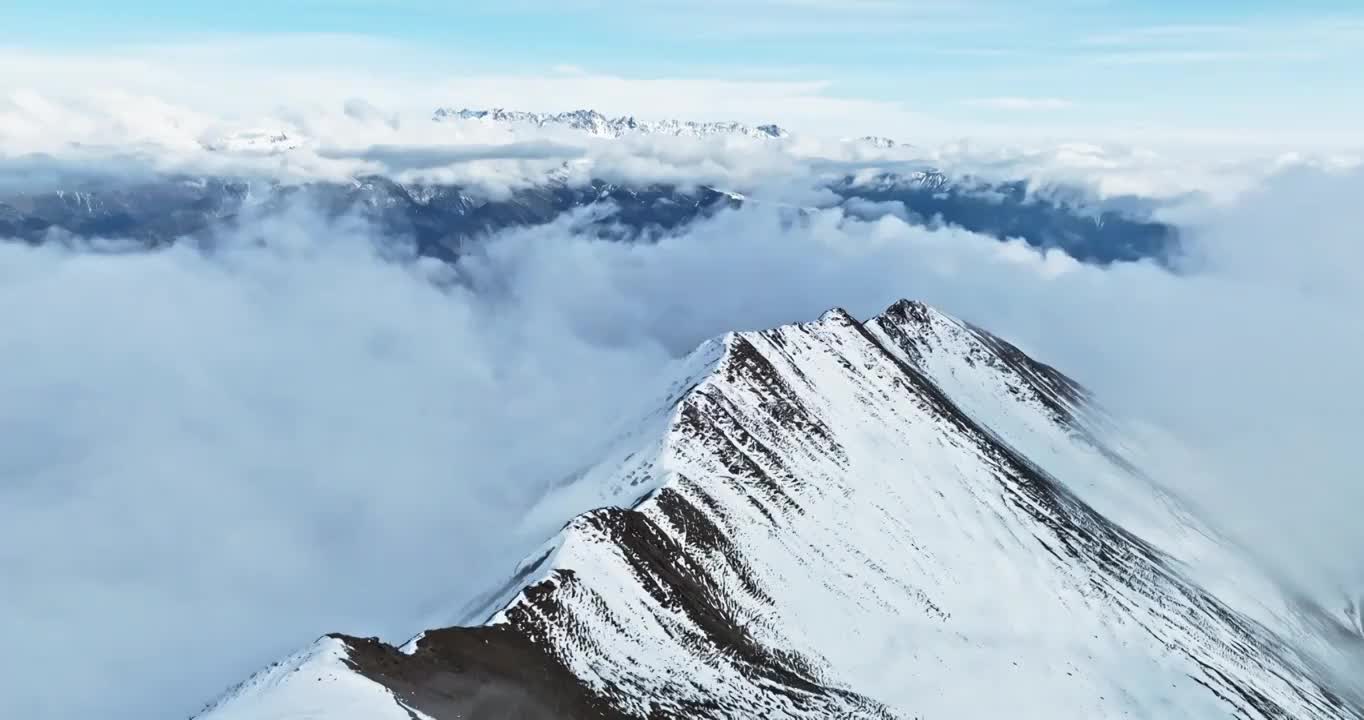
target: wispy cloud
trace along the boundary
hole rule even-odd
[[[1357,53],[1364,41],[1364,20],[1358,17],[1283,17],[1276,21],[1251,19],[1236,23],[1172,24],[1141,26],[1083,36],[1078,43],[1086,58],[1108,63],[1131,64],[1225,63],[1266,61],[1308,61],[1325,59],[1333,55]]]
[[[1074,103],[1066,99],[1050,97],[1015,97],[1005,96],[1001,97],[975,98],[965,101],[965,105],[984,108],[1013,111],[1048,111],[1061,110],[1073,107]]]
[[[1148,49],[1100,53],[1087,59],[1104,64],[1128,65],[1203,64],[1294,61],[1308,61],[1323,58],[1321,53],[1306,50],[1293,52],[1282,51],[1226,50],[1175,50]]]
[[[912,126],[918,117],[896,101],[843,96],[834,93],[827,79],[773,79],[699,74],[640,77],[563,65],[536,70],[470,72],[458,59],[432,50],[368,37],[288,35],[250,38],[206,37],[193,44],[133,47],[105,51],[59,52],[0,48],[0,142],[44,135],[86,135],[98,129],[87,111],[72,113],[72,107],[93,111],[123,97],[117,104],[131,120],[118,126],[124,130],[156,124],[180,134],[211,121],[207,116],[256,119],[278,116],[281,109],[336,107],[356,97],[403,116],[410,134],[439,106],[504,107],[545,112],[588,107],[610,114],[628,114],[650,119],[734,120],[751,123],[779,122],[796,130],[887,134]],[[92,137],[68,137],[90,143]],[[78,102],[57,103],[55,97]]]
[[[1182,24],[1180,25],[1162,25],[1127,28],[1122,30],[1089,35],[1080,40],[1081,45],[1106,46],[1128,46],[1158,41],[1183,40],[1206,40],[1213,37],[1229,35],[1244,31],[1246,26],[1231,24]]]

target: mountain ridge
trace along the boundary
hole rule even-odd
[[[480,626],[426,631],[402,647],[341,635],[325,636],[295,671],[252,679],[200,716],[205,720],[281,717],[304,706],[322,717],[354,717],[316,688],[371,683],[365,697],[392,711],[394,720],[488,716],[616,718],[711,717],[935,717],[952,710],[989,711],[991,703],[945,681],[969,668],[1021,678],[1001,681],[999,708],[1027,718],[1061,706],[1109,717],[1118,713],[1364,718],[1359,707],[1321,683],[1312,660],[1281,640],[1289,622],[1273,629],[1208,594],[1160,547],[1107,520],[1066,485],[1098,468],[1127,483],[1118,448],[1096,448],[1081,427],[1092,421],[1088,395],[1079,385],[995,336],[915,302],[901,301],[864,323],[838,308],[811,323],[726,335],[690,355],[667,398],[664,436],[632,436],[580,482],[599,483],[603,507],[577,516],[512,577],[521,590]],[[1012,606],[1001,616],[985,588],[1003,589]],[[899,675],[877,678],[877,667],[888,662]],[[1038,465],[1036,457],[1053,464],[1066,481]],[[1156,538],[1178,547],[1177,534]]]

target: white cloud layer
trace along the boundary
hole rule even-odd
[[[426,122],[436,106],[503,107],[536,111],[559,111],[588,107],[613,115],[635,114],[647,119],[735,120],[755,124],[779,122],[801,133],[834,137],[885,136],[926,146],[965,137],[1057,143],[1082,141],[1268,149],[1359,147],[1360,140],[1349,121],[1357,106],[1327,114],[1306,105],[1291,114],[1274,107],[1230,121],[1205,109],[1184,115],[1177,94],[1156,104],[1126,105],[1105,93],[1102,73],[1084,85],[1099,92],[1094,98],[1040,70],[1035,59],[1005,57],[1015,73],[1036,73],[1007,84],[985,82],[992,67],[945,63],[946,73],[928,85],[910,81],[901,93],[886,65],[868,69],[880,90],[873,92],[842,68],[711,67],[689,74],[655,68],[635,74],[573,65],[488,65],[488,58],[461,56],[459,48],[422,46],[359,35],[288,34],[280,35],[205,35],[174,43],[100,46],[62,50],[15,46],[0,48],[0,149],[48,150],[54,141],[93,143],[158,141],[185,148],[227,126],[273,128],[287,123],[338,143],[360,126],[387,127],[390,138],[365,130],[366,142],[392,144],[394,133],[417,145],[449,137]],[[1045,69],[1069,77],[1075,64],[1091,69],[1104,59],[1113,72],[1125,72],[1120,65],[1234,52],[1225,48],[1154,47],[1120,39],[1099,47],[1100,57],[1049,58]],[[1341,22],[1319,41],[1319,47],[1345,48],[1359,26]],[[1330,54],[1322,62],[1332,68],[1350,64]],[[772,27],[772,12],[759,11],[760,24]],[[954,42],[941,52],[971,55]],[[349,110],[342,119],[329,118],[343,104]],[[985,72],[982,82],[963,81]]]
[[[1226,201],[1283,167],[1350,167],[1359,165],[1360,153],[1341,150],[1276,153],[1183,146],[1041,140],[1033,142],[977,140],[942,143],[902,142],[890,148],[854,139],[882,110],[804,94],[815,86],[772,84],[713,86],[701,81],[634,81],[597,77],[587,83],[620,84],[620,97],[639,97],[661,117],[682,108],[653,100],[678,93],[687,102],[709,107],[710,92],[749,98],[762,113],[716,109],[710,119],[772,120],[776,110],[810,118],[829,111],[841,119],[826,129],[779,140],[726,137],[629,136],[611,141],[564,128],[536,128],[475,120],[431,121],[438,92],[428,101],[394,107],[351,96],[314,100],[252,112],[211,110],[118,89],[63,95],[59,85],[41,92],[22,88],[5,91],[4,69],[0,74],[0,190],[29,192],[67,186],[72,176],[116,176],[156,173],[210,174],[274,178],[289,182],[320,180],[344,182],[358,174],[386,174],[404,181],[452,183],[495,197],[554,175],[578,183],[594,179],[643,183],[705,184],[748,193],[777,184],[807,183],[812,174],[938,167],[951,174],[1084,187],[1101,197],[1131,195],[1170,198],[1201,192]],[[469,79],[476,85],[493,78]]]
[[[538,525],[521,522],[549,484],[576,471],[646,399],[673,357],[718,332],[811,319],[835,304],[867,316],[900,297],[920,298],[1000,333],[1073,374],[1122,411],[1175,432],[1206,464],[1167,481],[1330,607],[1364,588],[1355,437],[1364,426],[1362,237],[1364,180],[1350,107],[1337,114],[1293,111],[1253,127],[1159,127],[1067,119],[1099,105],[1060,86],[972,88],[978,100],[856,98],[832,82],[748,77],[628,77],[577,66],[490,69],[464,58],[361,36],[200,37],[183,43],[64,52],[0,47],[0,191],[33,190],[79,174],[214,173],[341,181],[367,171],[470,186],[493,196],[561,172],[571,180],[706,183],[763,199],[651,246],[591,240],[571,219],[502,235],[450,268],[407,260],[364,222],[323,220],[305,208],[249,221],[207,253],[185,246],[154,254],[123,252],[109,242],[0,247],[0,632],[18,649],[0,660],[0,718],[183,718],[228,684],[324,632],[339,630],[399,640],[492,584],[579,506],[543,507]],[[853,202],[792,226],[782,206],[812,203],[814,174],[917,167],[927,162],[955,173],[1080,185],[1107,199],[1129,194],[1183,201],[1169,212],[1188,231],[1181,275],[1144,263],[1100,268],[956,230],[909,227],[896,204]],[[1301,26],[1163,27],[1081,38],[1075,62],[1116,72],[1192,61],[1219,67],[1316,55],[1332,63],[1357,53],[1358,21]],[[840,23],[846,1],[754,0],[734,23],[714,24],[734,3],[653,2],[658,24],[733,36],[807,36],[954,26],[961,9],[859,0],[860,20]],[[630,138],[618,141],[429,119],[433,108],[449,105],[551,111],[590,107],[612,115],[787,124],[799,135],[779,142]],[[284,133],[299,145],[285,154],[210,151],[204,145]],[[889,149],[840,140],[867,134],[912,144]],[[809,12],[774,25],[772,10]],[[983,117],[941,114],[947,104]]]
[[[393,257],[392,242],[360,222],[326,222],[303,209],[253,221],[208,253],[185,246],[151,255],[0,244],[0,536],[0,632],[24,650],[0,659],[0,675],[14,683],[0,700],[2,717],[183,717],[225,685],[323,632],[378,633],[395,640],[493,583],[555,524],[517,524],[545,487],[587,463],[618,421],[638,409],[671,358],[715,333],[810,319],[834,304],[866,316],[902,296],[920,298],[992,329],[1072,373],[1117,408],[1177,432],[1207,461],[1208,473],[1165,479],[1330,604],[1364,586],[1358,555],[1364,490],[1355,477],[1354,436],[1363,425],[1360,253],[1364,173],[1294,168],[1219,203],[1190,206],[1177,216],[1191,231],[1185,275],[1142,263],[1100,268],[959,231],[913,228],[880,207],[868,223],[829,209],[793,226],[776,204],[754,204],[650,245],[606,243],[575,232],[573,219],[506,234],[449,268]],[[558,506],[537,517],[564,518],[580,508]]]
[[[302,35],[279,37],[209,37],[192,44],[127,47],[85,55],[13,48],[0,49],[0,95],[9,95],[11,115],[17,111],[23,124],[11,119],[0,127],[0,138],[33,137],[48,119],[77,123],[66,132],[96,130],[83,116],[95,108],[115,117],[118,129],[130,140],[154,128],[187,139],[212,128],[216,117],[247,124],[289,113],[311,115],[320,107],[333,108],[360,96],[368,106],[387,109],[377,118],[393,126],[395,112],[411,139],[418,142],[434,108],[450,105],[552,112],[589,107],[608,114],[634,114],[646,119],[736,120],[758,125],[788,119],[798,130],[832,135],[907,132],[925,120],[898,103],[842,97],[830,93],[827,81],[666,76],[635,78],[598,72],[471,70],[468,60],[369,37]],[[69,102],[85,114],[53,105],[52,97]]]

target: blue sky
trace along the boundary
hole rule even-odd
[[[682,77],[826,82],[829,95],[901,104],[951,121],[1001,117],[1022,127],[1061,123],[1097,127],[1115,123],[1216,129],[1254,126],[1267,133],[1324,128],[1343,135],[1364,122],[1364,84],[1355,68],[1364,66],[1364,8],[1342,0],[1290,3],[1262,0],[1185,2],[1094,0],[1040,0],[1031,4],[990,0],[640,0],[636,2],[519,0],[444,2],[433,0],[241,0],[231,3],[189,3],[170,0],[20,2],[7,6],[0,44],[51,53],[116,51],[123,47],[323,34],[370,38],[409,50],[426,65],[443,64],[467,73],[542,73],[565,66],[625,78]]]

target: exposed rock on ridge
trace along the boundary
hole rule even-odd
[[[273,670],[244,684],[205,713],[204,720],[354,716],[323,676],[347,691],[368,682],[366,699],[392,710],[366,718],[889,718],[993,716],[1361,718],[1364,712],[1331,686],[1295,634],[1294,619],[1215,597],[1199,584],[1199,568],[1177,555],[1213,535],[1149,491],[1119,450],[1099,444],[1087,394],[1076,383],[991,334],[916,303],[902,301],[864,324],[838,309],[812,323],[727,336],[694,355],[695,382],[677,399],[661,443],[646,438],[595,473],[639,503],[593,511],[571,521],[525,577],[523,591],[482,626],[428,631],[400,650],[373,640],[331,635],[283,675]],[[1122,526],[1144,504],[1143,536]],[[1127,492],[1118,504],[1094,488]],[[1199,555],[1232,551],[1199,546]]]

